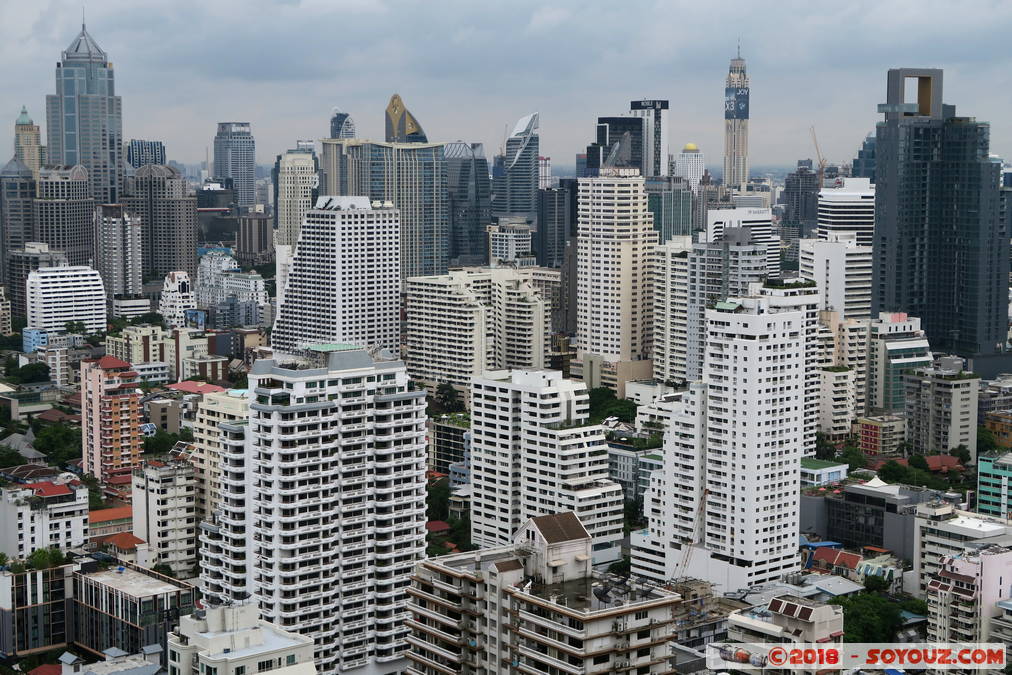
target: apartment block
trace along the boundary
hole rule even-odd
[[[167,564],[177,576],[190,579],[197,567],[197,525],[198,517],[195,504],[197,484],[193,466],[187,461],[176,459],[150,459],[143,462],[133,470],[131,499],[134,535],[141,538],[149,545],[152,564]]]

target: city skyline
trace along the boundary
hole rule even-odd
[[[622,114],[628,101],[646,97],[671,99],[670,152],[675,153],[687,142],[697,143],[713,168],[721,164],[723,82],[739,36],[752,83],[751,164],[788,166],[815,153],[807,129],[816,126],[824,154],[831,162],[849,162],[878,119],[875,106],[883,100],[880,72],[890,67],[941,67],[947,71],[947,98],[960,101],[962,112],[993,123],[992,153],[1012,156],[1012,129],[1001,124],[1002,114],[1012,102],[1012,76],[1001,70],[1001,37],[1012,25],[1012,11],[995,4],[982,28],[976,13],[954,14],[943,25],[931,21],[932,11],[915,13],[863,3],[818,11],[801,7],[778,16],[745,7],[731,19],[689,4],[660,3],[633,14],[599,2],[577,8],[571,3],[484,8],[445,2],[439,10],[395,11],[382,2],[322,3],[263,3],[239,26],[234,25],[235,7],[226,2],[207,7],[186,3],[172,11],[112,1],[88,8],[88,29],[117,68],[117,93],[123,97],[123,137],[163,140],[169,158],[189,164],[203,160],[219,120],[249,119],[258,142],[257,164],[267,164],[296,138],[323,138],[334,105],[355,118],[360,137],[378,140],[384,136],[384,108],[392,93],[399,92],[433,141],[481,142],[494,155],[513,121],[537,109],[541,114],[542,155],[552,156],[555,167],[567,167],[593,137],[596,116]],[[53,65],[80,28],[80,5],[56,1],[43,8],[24,3],[0,7],[0,34],[7,40],[9,123],[12,127],[22,104],[41,123]],[[325,27],[350,20],[383,27],[383,32],[365,30],[335,42]],[[299,43],[298,50],[250,49],[249,45]],[[11,133],[0,136],[0,153],[13,154]],[[973,33],[974,41],[953,42],[952,35]],[[652,21],[629,24],[648,13]]]

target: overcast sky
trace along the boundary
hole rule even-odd
[[[724,78],[739,35],[751,80],[751,164],[780,165],[814,155],[808,127],[815,124],[823,151],[830,161],[849,161],[878,118],[876,104],[883,102],[887,68],[905,66],[945,68],[945,102],[956,104],[958,112],[992,122],[992,152],[1012,158],[1012,3],[983,0],[961,3],[939,1],[737,2],[594,0],[549,3],[460,0],[171,0],[90,0],[87,4],[87,28],[115,65],[117,92],[123,99],[123,138],[163,139],[171,159],[190,163],[202,160],[219,121],[251,121],[261,164],[297,140],[326,136],[331,108],[338,106],[353,115],[361,137],[383,138],[383,111],[392,92],[399,92],[432,140],[483,141],[489,155],[501,144],[505,128],[530,111],[541,111],[541,151],[563,166],[592,139],[595,117],[625,112],[632,98],[666,98],[671,100],[671,151],[696,141],[711,166],[719,164],[722,151]],[[0,0],[0,61],[3,65],[0,154],[12,155],[13,124],[22,103],[44,130],[44,97],[54,89],[53,64],[80,29],[81,1]]]

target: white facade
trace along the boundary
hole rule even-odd
[[[906,440],[910,445],[913,453],[925,455],[934,454],[946,454],[960,445],[970,451],[971,463],[976,463],[976,457],[980,376],[963,371],[964,361],[958,357],[940,357],[935,366],[914,369],[905,374],[906,388],[906,417],[907,421]]]
[[[1012,549],[1005,546],[990,545],[945,557],[934,577],[929,581],[926,593],[928,610],[927,641],[944,643],[992,642],[993,619],[1002,615],[1003,608],[998,601],[1008,601],[1011,594],[1007,578],[1012,578]]]
[[[197,403],[193,425],[193,448],[188,456],[193,466],[197,484],[196,491],[196,501],[198,517],[210,519],[219,502],[221,491],[220,477],[224,444],[220,423],[241,424],[247,420],[249,408],[247,393],[243,390],[228,390],[203,395]]]
[[[272,675],[314,675],[316,670],[313,660],[313,643],[311,638],[283,630],[259,618],[259,612],[255,603],[247,602],[243,604],[206,607],[202,612],[180,617],[178,629],[168,634],[170,671],[172,675],[187,675],[193,673],[212,673],[216,675],[251,675],[268,671]]]
[[[172,271],[165,276],[159,302],[158,312],[170,327],[178,328],[186,325],[186,310],[196,309],[197,305],[190,278],[188,273],[184,271]]]
[[[589,372],[588,364],[596,357],[605,363],[607,368],[620,372],[631,361],[633,371],[625,379],[645,379],[651,375],[650,348],[652,313],[650,266],[652,248],[658,243],[652,215],[648,209],[644,181],[635,169],[603,169],[607,175],[578,179],[577,296],[577,356],[573,368],[584,380],[596,387],[598,378]]]
[[[724,231],[731,228],[742,228],[748,230],[751,235],[752,242],[766,246],[768,272],[772,277],[780,274],[780,237],[774,233],[771,210],[767,208],[734,208],[732,209],[711,209],[707,211],[707,219],[706,240],[712,242],[721,241]]]
[[[509,368],[546,368],[551,336],[551,315],[549,304],[534,283],[535,268],[507,268],[469,268],[452,271],[446,275],[409,278],[406,283],[406,335],[408,368],[412,378],[433,387],[445,381],[462,388],[470,387],[471,378],[489,370]]]
[[[831,233],[844,232],[854,232],[857,236],[857,242],[860,246],[872,247],[874,238],[875,206],[875,187],[868,178],[852,178],[848,177],[838,180],[838,187],[821,189],[818,194],[817,235],[819,239],[829,239]]]
[[[838,312],[843,318],[866,319],[871,317],[872,264],[873,254],[872,247],[859,245],[856,232],[831,232],[824,238],[799,240],[799,273],[802,278],[814,281],[818,286],[823,304],[822,309]]]
[[[139,295],[142,291],[142,258],[143,252],[141,219],[127,212],[123,205],[98,205],[95,214],[95,266],[101,275],[104,283],[106,292],[110,298],[120,295]]]
[[[920,325],[920,319],[903,313],[883,313],[871,321],[868,348],[868,365],[866,407],[867,414],[902,413],[905,408],[905,385],[902,373],[913,368],[930,366],[933,359],[929,343]]]
[[[772,598],[761,607],[739,610],[728,615],[728,640],[739,643],[812,644],[841,647],[844,639],[844,611],[842,607],[794,595],[784,594]],[[810,669],[797,668],[791,672],[813,675],[824,672],[821,668],[814,667]]]
[[[484,547],[508,544],[522,524],[531,517],[574,510],[594,540],[594,565],[620,559],[624,500],[621,486],[609,479],[607,450],[603,426],[586,424],[589,401],[586,384],[564,379],[559,371],[493,371],[472,380],[471,472],[471,528],[473,544]]]
[[[694,194],[697,192],[699,183],[705,171],[705,157],[696,144],[692,143],[687,143],[679,154],[674,158],[673,175],[685,178]]]
[[[106,331],[107,325],[107,302],[105,289],[100,272],[87,266],[64,266],[35,269],[29,275],[26,283],[27,327],[63,332],[68,322],[82,322],[89,333]]]
[[[221,278],[226,271],[240,270],[240,265],[233,257],[221,251],[213,250],[204,254],[199,260],[194,295],[197,305],[203,308],[208,308],[223,299],[221,293]]]
[[[4,525],[0,529],[0,552],[6,553],[11,560],[23,559],[36,550],[54,547],[64,550],[80,547],[88,542],[88,488],[82,484],[74,483],[39,482],[25,485],[16,485],[0,489],[0,517]]]
[[[689,576],[704,579],[730,590],[773,581],[798,568],[798,518],[801,457],[814,453],[818,414],[817,292],[806,285],[769,287],[754,286],[752,295],[719,302],[707,312],[707,350],[703,383],[694,383],[671,418],[665,440],[663,471],[655,471],[644,503],[649,522],[648,531],[632,534],[633,573],[660,581]]]
[[[39,355],[49,368],[49,373],[50,381],[59,386],[67,386],[71,384],[71,376],[68,347],[50,347],[39,350]]]
[[[489,250],[489,259],[493,265],[500,263],[534,264],[532,240],[533,236],[532,227],[527,223],[525,218],[501,217],[497,224],[487,226],[487,230]]]
[[[296,354],[275,353],[275,358],[256,360],[249,375],[249,424],[222,423],[221,510],[212,524],[201,527],[201,586],[212,602],[237,600],[249,592],[257,599],[263,618],[280,628],[314,638],[316,664],[321,673],[335,673],[362,667],[362,673],[394,672],[403,666],[408,576],[425,551],[425,407],[423,390],[409,390],[406,369],[401,362],[374,360],[364,349],[324,345]]]
[[[319,197],[315,207],[307,212],[287,275],[284,296],[280,302],[272,335],[272,345],[275,349],[289,350],[312,344],[331,343],[398,349],[400,342],[400,212],[389,203],[372,202],[366,197],[328,197]]]
[[[927,503],[918,505],[915,517],[913,575],[916,581],[915,587],[903,589],[924,599],[931,581],[936,578],[946,559],[962,555],[967,548],[980,548],[992,544],[1005,542],[1010,529],[1007,521],[957,509],[954,505],[947,503]]]
[[[152,302],[149,298],[143,297],[129,297],[127,298],[113,298],[111,305],[111,316],[114,318],[131,318],[140,316],[152,312]]]
[[[669,241],[654,247],[652,271],[653,329],[653,380],[661,382],[686,382],[686,372],[688,341],[689,255],[692,250],[692,236],[674,236]]]
[[[665,100],[636,100],[631,102],[629,116],[643,118],[643,176],[669,176],[670,165],[669,158],[669,102]]]
[[[277,213],[277,229],[275,233],[275,245],[295,246],[299,239],[300,229],[306,212],[313,207],[313,194],[319,183],[317,162],[315,154],[311,149],[296,149],[287,151],[278,158],[276,215]]]
[[[196,482],[192,465],[182,460],[144,461],[133,470],[131,492],[133,534],[148,543],[152,564],[164,563],[171,567],[174,573],[188,579],[191,572],[197,568],[197,517],[195,505]]]

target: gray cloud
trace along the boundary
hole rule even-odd
[[[568,166],[591,138],[595,116],[624,112],[629,100],[646,96],[671,99],[672,151],[691,140],[699,144],[712,164],[719,164],[722,147],[723,80],[739,35],[752,80],[751,152],[753,164],[786,164],[813,154],[807,128],[815,124],[824,153],[833,161],[848,161],[878,119],[874,109],[884,95],[886,69],[906,64],[946,68],[946,100],[963,113],[992,122],[992,152],[1012,157],[1012,126],[1005,121],[1012,106],[1012,76],[1007,67],[1012,6],[994,0],[963,5],[938,0],[834,3],[706,3],[663,0],[478,3],[462,0],[378,2],[373,0],[205,1],[93,0],[88,5],[89,30],[116,65],[118,91],[124,100],[124,136],[165,140],[171,158],[189,162],[201,159],[219,120],[250,120],[257,138],[259,161],[265,162],[298,139],[325,135],[330,108],[336,105],[352,114],[362,135],[382,136],[384,105],[392,92],[399,92],[433,139],[471,139],[498,148],[505,128],[530,111],[541,110],[543,153]],[[3,60],[6,113],[0,110],[0,125],[12,125],[21,103],[44,125],[44,96],[53,89],[53,65],[79,29],[80,2],[0,3],[0,56]],[[11,154],[11,126],[0,138],[0,157]]]

